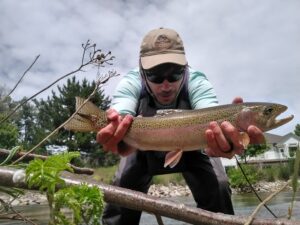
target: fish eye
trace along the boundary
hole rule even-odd
[[[265,108],[263,113],[265,113],[263,114],[267,116],[270,115],[273,111],[273,107],[270,106]]]

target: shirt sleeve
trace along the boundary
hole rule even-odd
[[[190,69],[189,83],[188,87],[189,93],[189,97],[191,105],[193,109],[197,109],[209,107],[218,105],[218,102],[216,94],[211,84],[208,80],[205,74],[201,73],[201,72]]]
[[[141,90],[141,79],[140,74],[138,68],[137,68],[133,70],[132,70],[122,78],[122,79],[117,86],[115,92],[114,91],[113,98],[111,108],[112,108],[116,110],[121,114],[130,114],[134,116],[136,115],[136,112],[139,99]]]

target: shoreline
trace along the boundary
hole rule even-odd
[[[187,185],[179,185],[171,183],[166,186],[167,185],[155,184],[151,185],[148,194],[157,197],[173,197],[184,196],[188,196],[192,195],[191,191]],[[268,182],[262,181],[255,184],[253,186],[257,193],[266,193],[270,192],[271,193],[276,191],[280,189],[287,183],[286,181],[282,181]],[[245,187],[247,188],[231,188],[232,192],[232,194],[240,194],[251,193],[252,191],[250,187]],[[284,190],[291,190],[293,189],[289,186]]]
[[[167,185],[155,184],[151,185],[148,194],[152,196],[159,197],[171,197],[188,196],[192,195],[190,190],[187,185],[180,185],[171,183]],[[47,200],[46,195],[41,193],[38,191],[32,191],[24,190],[24,195],[22,195],[11,203],[14,206],[22,206],[42,204],[47,204]],[[254,185],[255,190],[260,193],[274,192],[278,190],[287,183],[284,181],[277,181],[275,182],[260,182]],[[231,188],[232,190],[232,194],[237,194],[250,193],[252,189],[248,188],[240,189],[235,188]],[[13,199],[9,196],[1,193],[0,198],[6,202],[8,202]],[[289,185],[286,190],[292,190]]]

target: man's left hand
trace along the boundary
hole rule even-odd
[[[207,155],[213,157],[217,157],[232,158],[236,154],[242,154],[244,150],[244,146],[240,142],[240,133],[238,129],[233,126],[230,122],[226,121],[222,122],[220,125],[214,121],[209,124],[209,128],[205,132],[207,143],[207,147],[205,151]],[[254,126],[248,126],[247,133],[250,138],[250,143],[255,144],[264,143],[265,139],[262,132],[258,127]],[[244,99],[237,97],[233,100],[233,104],[242,103]]]

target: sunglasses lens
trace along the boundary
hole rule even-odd
[[[159,84],[166,80],[169,82],[175,82],[179,80],[183,77],[184,73],[184,68],[180,68],[179,70],[173,71],[171,75],[165,76],[164,76],[160,73],[155,72],[157,71],[150,71],[152,70],[146,71],[146,70],[144,71],[147,78],[150,82]]]

